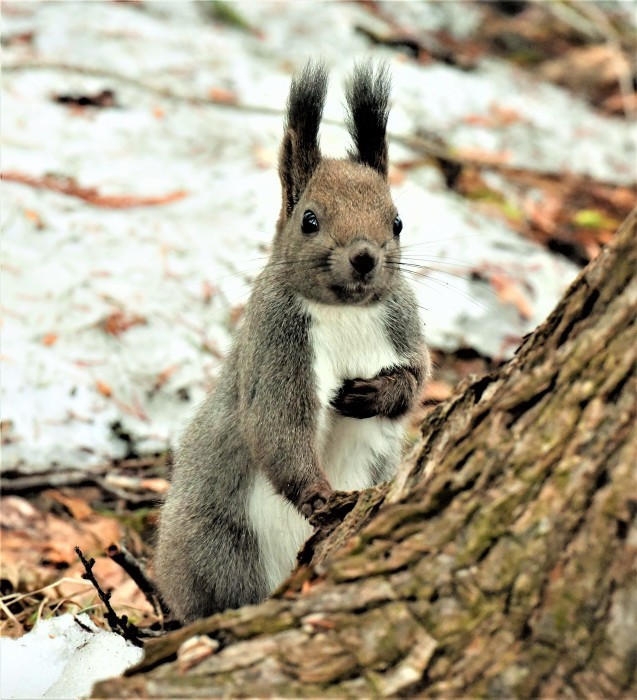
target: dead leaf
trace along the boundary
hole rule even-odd
[[[30,221],[34,223],[37,229],[41,230],[44,226],[41,218],[37,212],[33,210],[26,209],[24,212],[26,218]]]
[[[142,479],[139,485],[143,488],[156,493],[166,493],[170,487],[170,483],[165,479],[159,477],[153,478]]]
[[[218,288],[207,280],[204,280],[202,284],[202,296],[204,304],[209,304],[214,296],[218,295]]]
[[[67,495],[57,490],[51,489],[44,492],[43,495],[54,500],[64,506],[67,510],[76,520],[81,521],[87,520],[93,513],[92,509],[86,501],[80,498]]]
[[[637,112],[637,93],[634,92],[627,95],[621,94],[615,94],[611,95],[602,102],[601,105],[602,110],[608,114],[614,116],[628,114]]]
[[[106,383],[100,380],[96,380],[96,387],[99,393],[108,398],[112,396],[112,390],[110,386]]]
[[[462,123],[473,126],[491,127],[495,126],[494,125],[492,118],[488,116],[475,114],[469,114],[461,119]]]
[[[536,69],[543,78],[585,95],[590,99],[601,100],[617,89],[619,77],[630,82],[632,78],[632,71],[628,57],[618,48],[605,43],[597,45],[573,48],[558,58],[544,62]]]
[[[519,112],[511,108],[503,107],[497,104],[493,103],[490,106],[490,113],[497,126],[507,126],[513,124],[527,121]]]
[[[102,327],[105,332],[111,335],[117,336],[126,331],[130,328],[136,325],[144,325],[147,323],[145,318],[136,314],[126,314],[124,311],[117,309],[102,321]]]
[[[553,234],[557,228],[558,218],[563,206],[563,200],[555,194],[545,191],[541,200],[528,197],[522,202],[522,207],[530,222],[547,234]]]
[[[472,161],[478,164],[493,165],[502,165],[508,163],[511,159],[511,151],[492,152],[476,147],[459,148],[455,152],[458,157],[464,160]]]
[[[47,333],[42,339],[42,343],[46,346],[52,346],[57,342],[58,338],[57,334],[53,333]]]
[[[154,387],[156,391],[163,386],[175,372],[179,368],[179,364],[175,364],[169,366],[160,372],[155,382]]]
[[[489,278],[491,284],[502,303],[512,305],[516,308],[521,317],[526,320],[531,319],[533,312],[530,302],[524,294],[516,280],[502,273],[492,273]]]
[[[209,90],[208,96],[211,100],[216,103],[233,105],[238,103],[238,99],[236,94],[230,90],[222,88],[214,87]]]
[[[26,499],[16,496],[6,496],[1,499],[2,506],[0,510],[0,527],[4,530],[23,530],[28,528],[39,518],[40,514],[38,510],[30,503]]]
[[[164,195],[154,196],[110,195],[100,195],[97,189],[93,187],[82,187],[78,185],[74,178],[57,175],[46,175],[39,178],[14,171],[0,172],[0,179],[18,183],[41,189],[45,189],[81,199],[95,206],[114,209],[123,209],[141,206],[153,206],[171,203],[187,197],[187,192],[181,190]]]

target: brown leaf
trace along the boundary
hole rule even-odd
[[[222,88],[214,87],[209,90],[208,96],[211,100],[217,103],[226,104],[237,104],[238,100],[237,95],[230,90]]]
[[[571,49],[564,55],[552,60],[546,61],[537,68],[540,75],[546,79],[585,95],[591,99],[602,99],[612,92],[616,92],[619,76],[628,81],[632,79],[632,73],[630,62],[627,57],[620,49],[608,44],[601,44],[592,46],[580,47]]]
[[[218,295],[218,288],[207,280],[204,280],[202,284],[202,295],[204,304],[209,304],[214,296]]]
[[[170,487],[170,483],[165,479],[158,477],[154,478],[142,479],[140,483],[141,487],[156,493],[166,493]]]
[[[171,203],[185,198],[187,193],[181,190],[164,195],[154,196],[110,195],[100,195],[97,189],[93,187],[80,187],[73,178],[57,175],[48,175],[37,177],[14,171],[8,171],[0,174],[1,179],[22,184],[41,189],[45,189],[81,199],[95,206],[106,208],[121,209],[143,206],[153,206]]]
[[[489,117],[484,115],[474,114],[470,114],[463,117],[461,121],[465,124],[473,126],[479,126],[490,127],[494,126],[493,119]]]
[[[527,197],[522,203],[522,206],[531,223],[536,226],[544,232],[550,234],[554,233],[557,227],[558,218],[563,206],[563,201],[559,196],[545,191],[541,200],[541,202]]]
[[[500,126],[504,126],[527,121],[519,112],[511,108],[503,107],[493,103],[490,106],[490,112],[496,125]]]
[[[174,364],[167,367],[159,373],[155,382],[154,388],[157,389],[161,388],[175,372],[179,368],[179,364]]]
[[[467,147],[465,148],[457,149],[456,154],[462,159],[475,162],[479,164],[492,165],[502,165],[508,163],[511,158],[511,151],[493,152],[487,151],[481,148],[475,147]]]
[[[112,390],[110,386],[106,383],[100,380],[96,380],[96,387],[99,393],[108,398],[112,396]]]
[[[37,229],[41,230],[44,226],[41,218],[37,212],[33,210],[26,209],[24,212],[26,218],[30,221],[34,223]]]
[[[43,495],[52,499],[63,505],[66,509],[76,520],[81,521],[87,520],[93,513],[93,511],[89,504],[83,499],[66,495],[60,491],[51,489],[44,492]]]
[[[103,320],[102,325],[103,330],[107,333],[115,336],[119,335],[135,325],[146,325],[146,319],[136,314],[127,314],[123,311],[118,309],[114,311],[107,317]]]
[[[52,346],[56,343],[58,339],[58,335],[54,333],[48,333],[44,335],[42,339],[42,343],[46,346]]]
[[[529,301],[520,288],[519,284],[512,278],[502,273],[492,273],[489,279],[491,284],[502,303],[515,306],[518,312],[523,319],[527,320],[532,317],[533,311]]]

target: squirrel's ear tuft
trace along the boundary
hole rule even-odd
[[[293,77],[288,99],[285,129],[279,160],[279,173],[283,189],[283,207],[282,212],[287,219],[321,160],[318,137],[319,126],[322,116],[328,81],[327,70],[323,64],[308,62],[301,72]]]
[[[370,166],[386,178],[388,167],[388,152],[386,138],[386,129],[390,107],[389,102],[391,86],[387,65],[383,63],[374,70],[373,65],[369,62],[356,66],[352,75],[346,86],[347,114],[347,127],[356,147],[348,153],[352,160]]]

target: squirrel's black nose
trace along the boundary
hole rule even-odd
[[[366,275],[374,269],[377,263],[377,258],[366,251],[363,251],[350,258],[350,262],[353,268],[362,276]]]

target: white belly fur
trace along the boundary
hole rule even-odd
[[[382,369],[401,364],[401,360],[383,331],[382,306],[368,307],[342,307],[307,303],[312,318],[310,340],[314,355],[314,371],[318,397],[321,407],[317,439],[320,459],[331,486],[338,490],[356,490],[372,486],[370,466],[383,455],[399,453],[404,434],[404,421],[383,419],[376,417],[362,420],[342,417],[329,408],[330,401],[345,379],[375,377]],[[256,478],[248,499],[248,514],[259,540],[259,545],[270,588],[274,589],[287,577],[294,566],[299,548],[312,531],[312,527],[285,498],[275,493],[266,477],[261,474]]]

